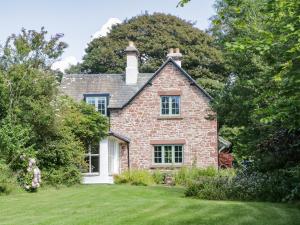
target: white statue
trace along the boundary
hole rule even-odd
[[[31,182],[31,186],[30,188],[28,184],[26,187],[26,189],[32,188],[35,189],[39,187],[40,187],[41,179],[41,174],[40,170],[36,165],[36,160],[34,158],[30,158],[29,160],[29,164],[27,170],[30,174],[30,172],[33,173],[32,184]]]

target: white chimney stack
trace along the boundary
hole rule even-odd
[[[174,48],[176,49],[171,48],[170,47],[169,52],[167,55],[168,58],[172,58],[181,68],[181,64],[182,54],[180,52],[179,48]]]
[[[128,85],[135,84],[137,83],[138,73],[138,51],[133,42],[131,41],[129,41],[129,45],[125,50],[127,57],[126,76],[126,84]]]

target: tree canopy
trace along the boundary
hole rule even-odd
[[[64,174],[60,174],[59,178],[63,180],[67,173],[72,172],[72,179],[80,182],[80,167],[85,167],[84,154],[86,143],[96,142],[106,135],[108,127],[107,119],[94,110],[94,108],[84,103],[77,103],[58,94],[58,83],[56,73],[50,69],[52,63],[60,56],[67,45],[59,39],[63,36],[60,34],[47,38],[47,33],[43,27],[40,31],[28,30],[23,29],[19,35],[12,35],[8,37],[6,42],[0,52],[0,163],[4,161],[14,171],[24,170],[24,173],[17,173],[21,176],[26,173],[27,165],[24,164],[24,158],[32,157],[36,157],[41,168],[45,175],[50,169],[54,175],[56,171],[64,170]],[[18,178],[21,183],[25,176]]]
[[[300,109],[300,49],[299,45],[300,27],[299,17],[300,5],[299,1],[294,0],[268,1],[254,0],[239,1],[221,0],[216,2],[217,15],[212,19],[213,25],[211,30],[223,50],[232,72],[232,77],[224,90],[215,101],[215,107],[218,112],[220,122],[228,127],[239,130],[235,144],[238,156],[255,159],[256,164],[261,168],[282,168],[298,164],[300,159],[299,145]]]
[[[153,15],[146,14],[134,17],[125,21],[121,24],[113,26],[110,32],[107,36],[94,39],[89,43],[82,63],[70,69],[69,72],[76,72],[76,68],[82,72],[89,73],[120,73],[124,72],[126,65],[125,49],[129,40],[134,42],[139,51],[139,70],[142,72],[153,72],[157,70],[165,60],[169,48],[179,48],[183,55],[182,67],[194,78],[198,80],[208,91],[220,88],[222,82],[226,80],[227,75],[223,65],[223,58],[221,53],[214,45],[212,37],[206,33],[194,27],[192,23],[183,20],[175,16],[158,13],[151,14]]]

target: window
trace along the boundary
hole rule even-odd
[[[85,156],[85,160],[88,166],[88,168],[83,172],[92,174],[94,173],[98,173],[100,172],[99,163],[100,160],[99,159],[100,156],[99,151],[99,142],[98,144],[90,145],[89,146],[87,149]]]
[[[164,115],[179,115],[180,113],[180,96],[161,96],[161,114]]]
[[[156,145],[158,146],[154,146],[154,163],[157,164],[181,164],[183,161],[183,146],[181,145]]]
[[[103,115],[107,115],[107,97],[103,96],[96,96],[98,97],[94,96],[96,97],[87,97],[85,98],[87,103],[91,105],[95,106],[96,111],[97,111],[103,114]]]

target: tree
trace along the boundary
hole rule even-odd
[[[56,182],[58,177],[63,180],[68,177],[74,181],[80,182],[80,167],[84,167],[84,154],[87,138],[98,141],[106,135],[108,126],[107,119],[88,106],[84,103],[70,103],[58,95],[58,83],[56,73],[50,69],[52,63],[60,56],[67,45],[60,41],[61,34],[48,38],[46,36],[47,32],[42,28],[39,32],[31,30],[28,31],[23,28],[19,35],[11,35],[7,40],[4,46],[0,51],[0,152],[0,160],[8,164],[13,171],[21,170],[26,171],[18,175],[25,175],[18,181],[23,182],[26,173],[27,163],[26,166],[21,158],[37,157],[40,168],[48,175],[49,181],[52,174],[56,174],[56,171],[64,171],[56,176]]]
[[[237,152],[241,157],[252,158],[258,167],[263,170],[274,169],[296,166],[300,162],[299,139],[300,115],[300,67],[299,56],[300,52],[299,31],[300,24],[299,20],[300,2],[295,0],[267,1],[235,1],[223,0],[216,3],[217,14],[213,19],[212,32],[217,38],[218,43],[222,46],[233,74],[232,79],[215,102],[215,108],[217,109],[220,122],[230,127],[239,127],[243,131],[238,133]]]
[[[113,26],[110,33],[106,36],[97,38],[91,41],[86,49],[86,53],[81,64],[73,67],[70,71],[72,72],[80,70],[86,73],[120,73],[124,72],[126,65],[125,49],[129,40],[134,41],[139,51],[140,72],[153,72],[157,70],[166,59],[168,49],[178,47],[183,54],[183,61],[182,66],[193,78],[198,79],[198,82],[210,90],[219,89],[221,85],[226,79],[227,74],[224,68],[222,55],[220,51],[214,46],[212,37],[200,30],[194,27],[192,23],[183,20],[177,17],[160,13],[155,13],[151,15],[146,14],[126,20],[121,24]]]

